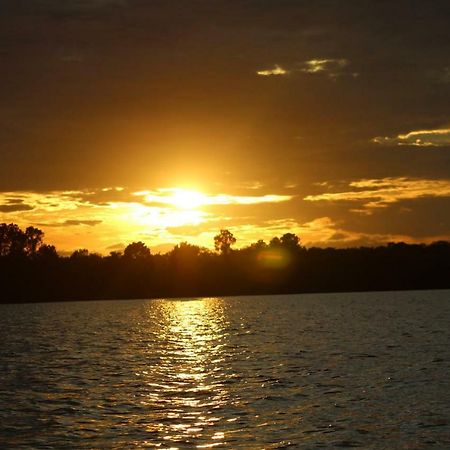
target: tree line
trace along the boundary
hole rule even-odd
[[[428,245],[420,244],[391,243],[383,246],[350,248],[307,248],[302,245],[299,237],[292,233],[286,233],[267,242],[260,240],[246,247],[235,249],[236,237],[228,230],[221,230],[214,238],[214,251],[184,241],[165,254],[153,254],[144,242],[133,242],[126,246],[123,252],[112,252],[107,256],[91,253],[86,249],[78,249],[69,256],[59,256],[55,247],[44,242],[44,232],[31,226],[23,230],[15,224],[2,223],[0,227],[0,302],[19,302],[143,298],[297,293],[302,292],[330,292],[380,290],[450,288],[450,242],[440,241]]]

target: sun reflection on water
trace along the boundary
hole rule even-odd
[[[450,359],[448,324],[450,307],[448,291],[235,297],[188,301],[170,300],[47,303],[31,305],[4,305],[0,331],[3,346],[0,355],[0,397],[1,449],[57,448],[102,449],[188,449],[216,447],[237,450],[252,450],[290,448],[431,448],[449,448],[447,363]]]
[[[158,412],[158,423],[151,426],[151,431],[159,434],[163,440],[172,444],[196,444],[197,448],[213,447],[224,443],[226,436],[223,430],[218,431],[216,425],[222,421],[220,410],[226,407],[229,400],[229,394],[226,388],[225,358],[222,354],[227,325],[224,317],[223,304],[220,299],[201,299],[203,300],[161,301],[159,305],[159,328],[156,337],[159,342],[159,363],[154,367],[153,380],[148,383],[154,389],[150,394],[149,399]]]

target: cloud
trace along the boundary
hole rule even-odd
[[[258,190],[262,189],[265,185],[261,182],[256,180],[254,181],[244,182],[239,185],[240,188],[251,190]]]
[[[124,188],[120,187],[110,187],[106,188],[96,189],[91,190],[79,191],[74,191],[72,194],[73,198],[82,202],[88,203],[92,205],[102,206],[106,206],[113,202],[118,202],[129,203],[136,202],[136,197],[128,190]]]
[[[265,223],[265,227],[272,232],[274,236],[282,234],[288,231],[297,234],[301,239],[302,244],[309,246],[327,246],[331,245],[331,241],[341,246],[346,243],[355,239],[354,233],[350,233],[340,229],[338,229],[336,224],[330,217],[324,216],[326,217],[320,217],[304,223],[300,223],[294,219],[283,219],[268,221]],[[338,233],[342,236],[338,239],[333,240],[333,237]]]
[[[213,242],[212,238],[220,228],[228,225],[231,221],[242,220],[243,214],[248,215],[249,205],[256,205],[260,208],[273,209],[275,204],[286,202],[294,198],[294,195],[263,194],[259,189],[250,191],[256,195],[209,194],[177,188],[166,188],[136,192],[120,187],[87,190],[34,192],[27,191],[13,192],[0,192],[0,221],[14,222],[23,227],[31,225],[41,227],[46,235],[46,240],[65,252],[80,247],[85,247],[95,251],[108,251],[108,246],[121,242],[132,242],[141,239],[151,246],[188,239],[199,245],[208,245]],[[225,217],[224,212],[225,206],[230,209]]]
[[[270,69],[260,70],[262,71],[257,71],[257,75],[264,76],[282,76],[286,75],[290,73],[291,72],[287,70],[278,65],[275,65],[274,68]]]
[[[351,182],[348,186],[350,190],[346,190],[342,192],[329,192],[316,195],[307,195],[304,200],[313,202],[320,201],[325,201],[332,202],[343,201],[358,202],[362,204],[359,209],[354,209],[351,211],[368,214],[372,213],[375,208],[382,208],[394,203],[404,200],[412,200],[427,197],[450,197],[450,180],[444,179],[416,179],[405,177],[390,177],[379,179],[364,179]]]
[[[110,245],[106,247],[106,250],[115,251],[123,251],[126,246],[126,244],[122,243],[116,243],[111,245]]]
[[[174,188],[168,188],[166,189],[160,189],[153,191],[143,191],[135,192],[134,195],[143,198],[143,203],[148,204],[159,204],[180,207],[194,207],[220,205],[250,205],[266,203],[279,203],[291,200],[295,197],[291,195],[280,195],[272,194],[248,196],[241,196],[226,194],[209,195],[197,192]]]
[[[430,243],[440,240],[449,240],[450,234],[432,235],[423,235],[415,237],[408,234],[400,233],[375,233],[359,231],[347,228],[341,221],[336,221],[329,217],[325,216],[316,218],[306,223],[300,223],[293,219],[266,222],[266,226],[269,231],[276,232],[272,235],[279,235],[287,230],[296,234],[300,237],[302,245],[309,247],[334,247],[338,248],[368,246],[374,246],[385,245],[390,242],[423,243]]]
[[[420,241],[408,235],[391,233],[370,233],[357,231],[345,228],[343,224],[334,220],[327,216],[316,218],[310,221],[302,223],[293,218],[270,220],[262,222],[257,225],[247,223],[227,228],[234,233],[238,238],[237,247],[245,246],[260,239],[269,242],[272,237],[281,235],[287,232],[293,233],[299,236],[302,244],[308,247],[335,247],[339,248],[363,246],[384,245],[390,242],[397,242],[401,241],[410,243],[426,241],[431,242],[436,240],[436,236],[421,238]],[[215,233],[210,233],[211,240]]]
[[[98,225],[102,223],[102,220],[85,220],[69,219],[61,222],[49,223],[41,223],[37,224],[38,226],[53,227],[80,226],[78,225],[93,226]]]
[[[380,245],[395,240],[403,240],[405,236],[398,236],[378,234],[372,234],[362,233],[345,229],[329,217],[320,217],[309,222],[302,224],[299,229],[299,235],[304,238],[302,240],[310,246],[327,247],[325,246],[345,247],[361,245]]]
[[[126,243],[141,240],[152,248],[166,251],[174,245],[185,240],[197,245],[210,246],[219,229],[228,227],[238,238],[237,247],[245,246],[262,238],[267,242],[273,237],[289,232],[299,235],[303,245],[325,247],[329,246],[344,247],[362,245],[377,245],[392,241],[416,242],[414,237],[408,235],[361,231],[349,229],[345,223],[326,216],[303,222],[291,217],[283,217],[283,208],[276,210],[276,205],[291,200],[294,196],[272,194],[248,196],[237,196],[230,194],[203,194],[174,188],[133,192],[128,189],[105,188],[87,191],[15,192],[0,193],[0,205],[8,210],[14,208],[11,212],[0,211],[0,219],[18,223],[22,228],[31,225],[41,227],[46,235],[46,241],[54,245],[61,251],[69,252],[81,247],[105,253],[124,246],[114,247],[118,243]],[[450,180],[409,179],[405,177],[357,180],[349,183],[339,190],[330,183],[316,185],[316,189],[322,189],[325,193],[307,197],[306,201],[347,201],[362,213],[370,213],[378,208],[397,202],[425,197],[450,197]],[[264,219],[268,210],[280,218],[270,220]],[[258,205],[258,213],[253,215],[248,205]],[[437,231],[444,236],[445,230]],[[428,237],[421,236],[422,241]]]
[[[313,59],[305,62],[302,71],[308,73],[328,72],[333,71],[337,69],[341,70],[348,65],[348,61],[345,59]]]
[[[77,220],[71,219],[65,221],[64,224],[66,226],[81,225],[94,226],[99,224],[102,223],[102,220]]]
[[[450,128],[443,128],[441,129],[421,130],[411,131],[405,134],[400,134],[395,137],[385,137],[379,136],[372,139],[371,141],[378,144],[387,145],[412,146],[423,147],[439,147],[450,146]]]
[[[35,209],[31,206],[20,202],[19,203],[1,204],[0,207],[0,212],[7,213],[23,211],[29,211]]]
[[[347,59],[342,58],[338,59],[313,59],[305,61],[301,63],[294,64],[289,69],[281,67],[280,65],[275,65],[274,68],[257,71],[257,74],[261,76],[282,76],[297,72],[316,75],[317,74],[322,74],[333,79],[340,76],[349,75],[354,77],[358,76],[358,73],[349,71],[348,67],[350,63]]]
[[[309,74],[324,74],[331,78],[336,78],[340,76],[346,75],[350,75],[354,77],[358,77],[358,73],[354,72],[351,72],[348,70],[349,62],[347,59],[342,58],[338,59],[314,59],[306,61],[301,65],[300,71]]]

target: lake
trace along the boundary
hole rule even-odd
[[[142,300],[0,305],[0,449],[101,448],[206,448],[257,449],[294,448],[304,449],[357,447],[379,449],[411,449],[450,448],[450,291],[414,291],[215,298],[184,300]]]

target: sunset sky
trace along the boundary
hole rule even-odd
[[[238,247],[288,232],[298,233],[304,246],[351,246],[384,244],[390,241],[427,242],[450,238],[450,4],[449,0],[418,1],[350,0],[2,0],[0,4],[0,222],[37,226],[45,232],[45,240],[64,253],[83,247],[106,254],[141,239],[155,252],[166,251],[181,240],[210,247],[219,229],[226,228],[235,233]]]

